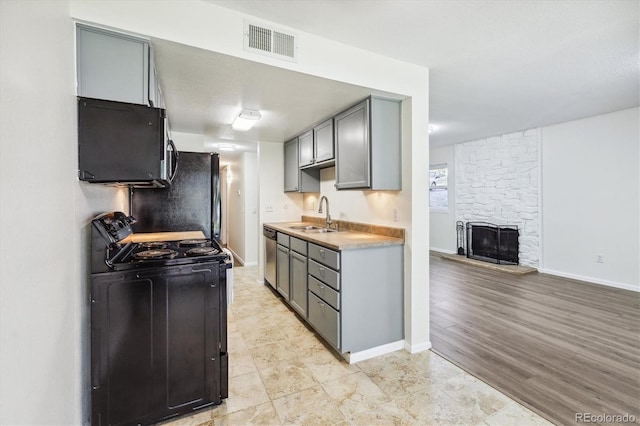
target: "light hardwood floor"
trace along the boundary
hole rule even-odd
[[[538,273],[516,276],[450,261],[431,255],[430,260],[430,297],[431,341],[435,352],[556,424],[576,424],[576,413],[619,415],[627,413],[635,416],[635,424],[640,424],[640,297],[638,293]]]

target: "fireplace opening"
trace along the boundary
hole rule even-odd
[[[508,264],[517,265],[519,261],[518,255],[519,247],[518,241],[519,233],[517,225],[509,225],[501,226],[485,222],[469,222],[466,224],[467,232],[467,257],[479,260],[500,264]]]

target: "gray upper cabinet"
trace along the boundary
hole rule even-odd
[[[148,40],[88,26],[77,24],[77,95],[83,97],[157,106],[158,87],[150,47]]]
[[[320,181],[319,170],[300,170],[299,165],[299,138],[294,138],[284,144],[284,192],[320,192]]]
[[[333,119],[332,118],[320,124],[313,129],[314,151],[314,160],[316,164],[330,161],[335,159],[334,150],[334,142]]]
[[[314,154],[313,131],[309,130],[298,137],[299,143],[299,167],[302,167],[314,164]]]
[[[299,192],[299,184],[298,147],[298,137],[289,141],[284,144],[284,192]]]
[[[149,77],[149,100],[152,106],[159,108],[166,108],[163,95],[159,81],[152,48],[150,48],[149,55],[150,66]]]
[[[401,190],[402,185],[401,170],[401,117],[400,102],[395,100],[371,97],[339,114],[334,117],[334,128],[336,151],[336,189],[346,189]]]

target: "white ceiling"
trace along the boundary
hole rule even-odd
[[[171,128],[175,131],[205,135],[206,149],[215,150],[217,143],[234,143],[241,151],[255,151],[256,141],[283,142],[301,133],[326,118],[373,93],[369,89],[311,76],[217,53],[158,39],[151,38],[155,58],[166,102]],[[243,108],[260,110],[262,117],[252,129],[246,132],[238,132],[231,129],[231,123]]]
[[[639,105],[640,83],[639,58],[640,0],[547,0],[532,1],[482,0],[459,1],[439,0],[207,0],[212,3],[296,29],[430,68],[430,121],[437,129],[429,136],[432,146],[454,143],[576,119],[632,107]],[[158,40],[154,40],[161,78],[166,94],[168,108],[174,130],[206,134],[215,138],[243,140],[283,140],[369,93],[368,89],[346,85]],[[261,127],[244,134],[230,131],[231,113],[253,106],[265,112],[265,120],[260,122]]]

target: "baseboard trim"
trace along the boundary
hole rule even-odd
[[[410,345],[408,341],[404,341],[404,349],[408,352],[412,354],[413,354],[429,350],[432,348],[431,342],[429,341],[421,343],[414,345]]]
[[[247,262],[242,265],[244,266],[257,266],[257,261],[252,261],[254,262]]]
[[[434,247],[430,247],[429,250],[435,252],[447,254],[457,254],[457,251],[453,250],[443,249]]]
[[[231,248],[227,247],[227,250],[229,250],[234,258],[240,265],[241,266],[245,266],[245,264],[244,259],[243,259],[236,253]]]
[[[601,285],[616,288],[637,292],[640,292],[640,288],[632,285],[606,280],[585,276],[547,269],[540,269],[538,272],[547,274],[576,280],[583,281],[587,283]]]
[[[358,352],[345,353],[343,356],[347,361],[350,364],[356,363],[362,361],[379,356],[399,350],[403,349],[405,346],[404,341],[400,341],[394,342]]]

